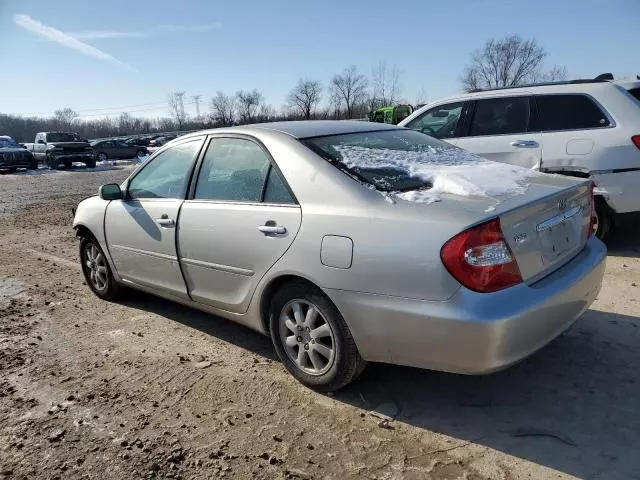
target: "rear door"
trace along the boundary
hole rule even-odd
[[[202,161],[193,190],[181,209],[178,228],[178,243],[181,263],[190,296],[193,300],[235,313],[245,312],[258,283],[271,266],[287,251],[298,231],[301,221],[301,210],[275,163],[265,148],[251,137],[228,137],[212,137]]]
[[[176,249],[176,224],[180,208],[184,200],[196,157],[204,138],[191,139],[167,149],[160,153],[143,166],[128,182],[123,200],[109,202],[105,216],[105,232],[108,248],[118,273],[124,280],[147,287],[182,298],[188,299],[185,283],[180,270]]]
[[[468,125],[464,137],[458,139],[457,146],[491,160],[539,170],[542,157],[542,143],[537,118],[532,101],[530,96],[522,96],[508,97],[505,96],[475,100],[471,108]]]

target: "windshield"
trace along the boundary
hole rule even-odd
[[[466,152],[419,132],[406,129],[399,129],[319,137],[302,140],[305,145],[336,166],[362,181],[382,191],[405,191],[432,187],[432,182],[428,175],[424,175],[425,167],[437,167],[455,165],[468,160]]]
[[[13,138],[8,137],[0,137],[0,148],[16,148],[20,146],[12,139]]]
[[[47,133],[47,142],[71,142],[80,141],[80,139],[77,135],[73,133],[56,132],[54,133]]]

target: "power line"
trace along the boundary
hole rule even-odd
[[[124,112],[99,113],[84,115],[79,115],[80,118],[96,117],[101,116],[118,116],[124,113],[136,113],[152,111],[163,109],[167,108],[165,103],[165,105],[149,109],[131,110]],[[195,105],[195,102],[189,102],[187,103],[183,103],[183,106]]]
[[[166,105],[166,101],[161,101],[157,102],[154,102],[139,104],[130,105],[105,108],[88,109],[80,110],[73,110],[80,114],[87,112],[91,113],[94,112],[116,110],[120,110],[145,106],[155,105],[159,105],[161,104]],[[28,113],[22,113],[21,115],[25,116],[48,115],[52,115],[56,112],[54,111],[50,112]]]
[[[193,95],[192,98],[194,100],[196,108],[196,116],[199,121],[200,117],[200,100],[202,96],[203,95],[197,94],[199,95]]]

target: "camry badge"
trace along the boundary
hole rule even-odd
[[[521,244],[525,242],[527,238],[527,234],[525,233],[518,233],[513,236],[514,243]]]

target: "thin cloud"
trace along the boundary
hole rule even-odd
[[[89,31],[69,32],[65,32],[70,36],[78,40],[104,39],[119,38],[146,38],[150,36],[146,33],[138,32],[130,32],[110,31],[106,31]]]
[[[150,28],[145,31],[125,31],[103,30],[96,30],[73,32],[67,32],[68,35],[78,40],[111,39],[118,38],[147,38],[164,34],[178,33],[185,32],[202,32],[221,29],[223,25],[219,22],[197,25],[179,25],[174,24],[160,25]]]
[[[13,16],[13,22],[17,25],[35,35],[45,39],[59,44],[93,58],[112,62],[126,68],[131,69],[130,66],[109,54],[82,42],[75,38],[63,32],[52,27],[46,26],[39,21],[33,19],[29,16],[24,14],[17,14]]]

